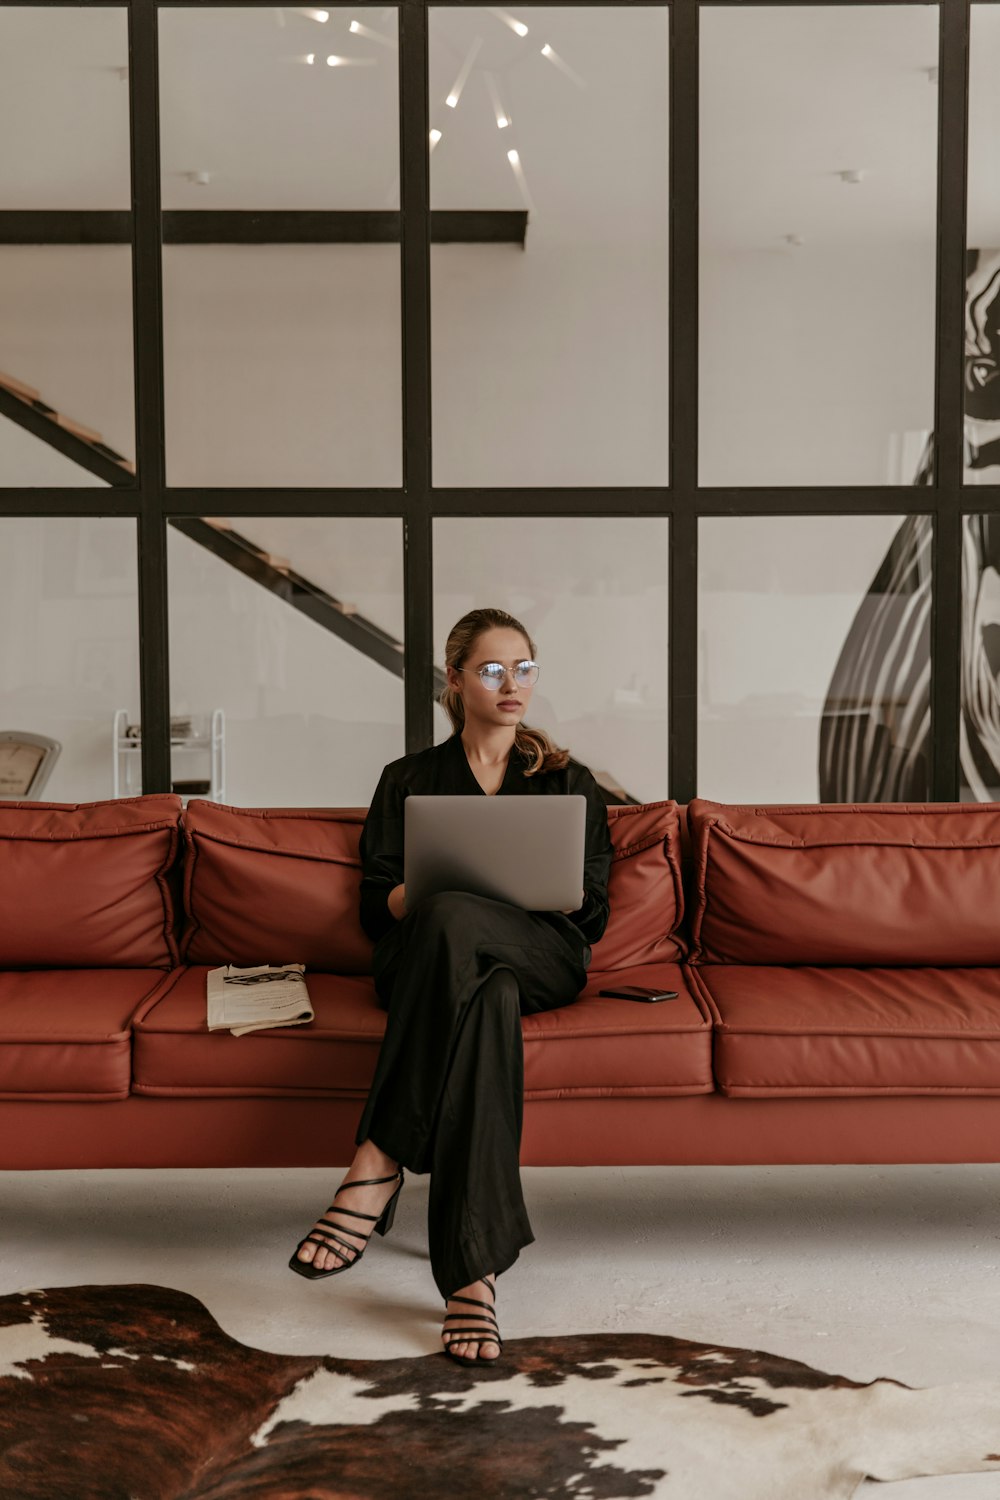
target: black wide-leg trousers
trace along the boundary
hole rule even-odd
[[[591,950],[568,916],[552,920],[501,901],[452,890],[424,898],[376,943],[372,962],[376,991],[388,1017],[374,1076],[355,1136],[357,1145],[370,1137],[385,1153],[416,1174],[430,1172],[428,1238],[432,1275],[443,1298],[489,1272],[503,1273],[534,1238],[522,1194],[519,1165],[523,1112],[524,1074],[521,1015],[568,1005],[585,985]]]

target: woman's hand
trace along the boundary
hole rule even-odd
[[[400,920],[406,913],[405,900],[405,884],[399,884],[390,891],[388,898],[388,907],[391,914],[396,920]]]

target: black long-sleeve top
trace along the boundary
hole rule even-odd
[[[408,793],[486,795],[471,767],[459,731],[440,744],[403,756],[385,766],[373,796],[359,842],[362,871],[360,890],[360,922],[373,943],[397,924],[387,905],[390,891],[403,882],[404,819],[403,804]],[[504,777],[496,795],[543,795],[582,794],[587,798],[583,905],[571,914],[540,913],[557,924],[573,923],[589,946],[603,935],[609,917],[608,882],[612,853],[605,801],[589,768],[571,758],[564,769],[524,775],[528,760],[512,745]]]

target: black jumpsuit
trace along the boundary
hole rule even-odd
[[[521,1015],[569,1005],[585,985],[592,947],[605,930],[609,914],[607,885],[612,853],[606,804],[588,767],[571,759],[565,769],[524,776],[528,761],[513,746],[498,795],[584,794],[587,804],[583,906],[571,914],[526,910],[505,902],[455,890],[422,899],[397,922],[387,907],[388,892],[403,881],[403,803],[408,793],[487,795],[475,777],[459,732],[440,744],[399,758],[384,767],[361,835],[361,924],[374,943],[373,979],[387,1021],[371,1087],[356,1133],[357,1145],[369,1137],[388,1155],[415,1173],[430,1172],[428,1238],[432,1274],[443,1298],[488,1272],[503,1273],[533,1237],[522,1194],[519,1167],[524,1087]]]

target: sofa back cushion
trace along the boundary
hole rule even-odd
[[[698,963],[948,966],[991,966],[1000,964],[1000,804],[954,803],[738,806],[693,799],[688,808],[695,865],[691,961]]]
[[[596,972],[659,962],[675,962],[685,956],[687,944],[678,932],[683,916],[679,815],[677,802],[670,800],[637,805],[608,806],[608,820],[613,849],[608,885],[610,916],[604,935],[593,947],[589,971]]]
[[[181,798],[175,793],[163,793],[77,804],[20,800],[0,801],[0,969],[35,968],[170,968],[179,962],[169,872],[178,851]]]
[[[360,861],[357,846],[368,809],[236,808],[193,797],[184,810],[185,863],[183,884],[184,922],[180,956],[188,963],[213,965],[303,962],[308,968],[343,974],[371,973],[372,945],[359,922]]]

